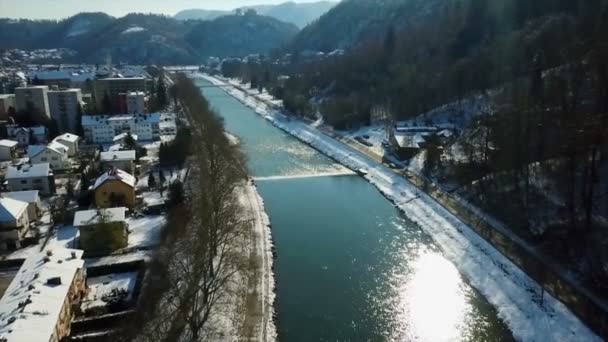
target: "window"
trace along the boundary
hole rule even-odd
[[[20,183],[23,184],[28,184],[28,181],[26,180],[21,180]]]
[[[41,161],[46,162],[47,160],[47,158],[46,157],[42,157],[41,160]]]
[[[53,157],[51,158],[53,161],[57,161],[58,160],[57,157]]]
[[[41,184],[42,182],[42,180],[40,179],[34,179],[33,182],[35,184]]]

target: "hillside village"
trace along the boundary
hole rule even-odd
[[[170,147],[185,122],[169,97],[169,79],[156,69],[153,77],[144,67],[108,65],[101,67],[90,66],[32,71],[24,69],[14,73],[11,82],[3,84],[11,93],[0,96],[0,176],[2,180],[0,197],[0,335],[7,341],[27,341],[58,340],[86,341],[111,334],[114,327],[133,313],[151,252],[158,244],[166,222],[165,209],[168,201],[180,201],[183,194],[182,183],[188,175],[185,166],[159,155],[159,151]]]

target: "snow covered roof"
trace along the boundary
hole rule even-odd
[[[120,141],[128,136],[128,133],[125,132],[115,136],[113,139],[114,142]],[[132,138],[136,141],[138,140],[138,136],[134,134],[131,134]]]
[[[5,147],[10,148],[14,147],[18,145],[18,142],[10,140],[4,139],[2,140],[0,140],[0,147]]]
[[[102,216],[105,217],[107,223],[122,222],[126,220],[126,207],[116,207],[118,208],[96,209],[82,211],[75,212],[73,225],[76,227],[88,226],[99,223]]]
[[[67,70],[47,70],[41,71],[36,72],[34,76],[41,80],[56,80],[61,79],[66,80],[66,79],[77,82],[83,82],[88,79],[92,80],[95,78],[95,74],[92,72],[75,72]]]
[[[38,201],[39,199],[39,191],[37,190],[32,190],[28,191],[23,191],[7,192],[0,194],[1,198],[8,198],[28,203],[33,203]]]
[[[126,151],[117,151],[101,152],[100,157],[100,161],[104,162],[113,161],[131,161],[136,159],[136,151],[132,150],[128,150]]]
[[[23,213],[27,208],[28,204],[22,201],[10,198],[6,198],[2,197],[4,198],[0,198],[0,222],[6,222],[13,221],[21,217]]]
[[[56,141],[54,141],[46,145],[32,145],[28,146],[27,153],[30,158],[32,158],[39,154],[47,148],[57,153],[61,154],[65,154],[68,152],[68,148],[64,145]]]
[[[124,171],[119,169],[114,169],[106,172],[97,179],[92,189],[96,189],[107,181],[112,180],[117,180],[122,182],[132,187],[136,186],[135,185],[135,177]]]
[[[41,163],[39,164],[33,164],[35,165],[26,164],[15,167],[16,166],[9,166],[5,177],[7,180],[10,179],[31,178],[34,177],[46,177],[52,175],[49,163]]]
[[[153,114],[148,114],[130,115],[126,114],[116,115],[96,115],[92,116],[88,115],[82,116],[81,123],[84,126],[91,126],[104,125],[110,122],[121,121],[127,121],[134,120],[138,123],[159,123],[161,119],[160,113],[151,113]]]
[[[54,141],[61,140],[73,143],[75,143],[81,138],[77,135],[68,133],[65,133],[61,135],[56,137],[54,140]]]
[[[49,341],[54,332],[67,296],[77,271],[83,268],[82,250],[62,248],[55,248],[36,253],[27,258],[0,300],[0,340],[8,342],[30,342]]]

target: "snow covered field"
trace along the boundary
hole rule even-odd
[[[140,248],[156,246],[160,243],[160,237],[161,231],[166,222],[166,216],[146,216],[141,218],[128,218],[127,220],[129,233],[128,240],[128,248]]]
[[[497,310],[499,315],[511,329],[515,338],[522,341],[602,341],[560,302],[546,293],[542,305],[540,301],[540,286],[490,244],[473,232],[470,228],[427,195],[420,192],[406,180],[358,151],[325,135],[315,128],[297,120],[287,118],[279,112],[270,109],[264,102],[236,88],[222,88],[227,92],[281,129],[289,133],[353,170],[365,170],[368,174],[364,177],[374,185],[412,220],[431,236],[441,248],[445,256],[452,261],[459,270],[484,296]],[[217,85],[227,85],[224,81],[205,75],[198,75]]]

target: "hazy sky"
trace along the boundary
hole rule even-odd
[[[173,15],[183,9],[197,8],[226,10],[248,5],[265,4],[278,4],[288,0],[0,0],[0,17],[44,19],[58,19],[67,17],[80,12],[102,11],[114,16],[121,16],[132,12],[157,13]],[[297,2],[313,2],[317,0],[293,0]]]

